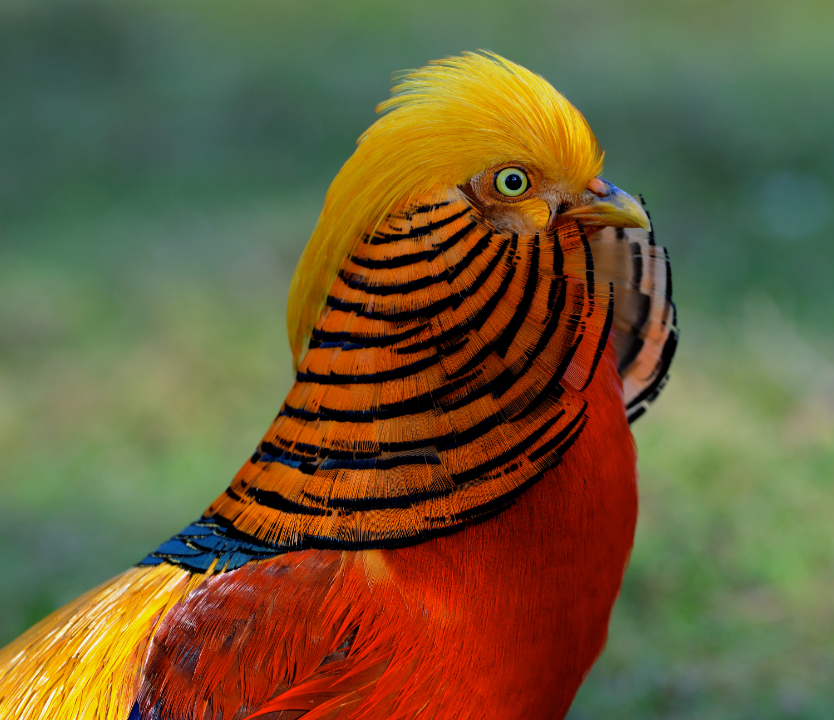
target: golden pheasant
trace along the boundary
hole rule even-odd
[[[561,718],[604,643],[610,614],[631,549],[637,510],[635,446],[628,425],[661,390],[677,341],[667,252],[656,245],[642,204],[600,177],[603,155],[584,117],[542,78],[494,54],[481,53],[438,61],[404,76],[331,185],[324,208],[292,281],[288,321],[297,374],[295,384],[262,441],[224,493],[195,522],[124,573],[48,617],[0,653],[0,718],[89,718],[115,720],[239,720],[253,718],[323,720]]]

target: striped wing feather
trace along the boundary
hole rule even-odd
[[[590,380],[604,346],[612,318],[611,287],[595,280],[590,245],[577,222],[566,220],[548,233],[525,235],[495,233],[456,190],[432,196],[389,218],[346,259],[328,297],[286,402],[252,458],[207,513],[260,540],[306,547],[335,548],[395,547],[449,532],[464,523],[492,516],[556,462],[585,425],[586,407],[580,392]]]

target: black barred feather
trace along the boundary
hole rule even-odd
[[[299,548],[375,548],[408,545],[494,515],[557,462],[585,426],[587,408],[580,395],[593,376],[610,332],[619,361],[628,418],[634,421],[663,388],[677,339],[668,257],[649,231],[606,227],[588,237],[573,220],[532,236],[497,232],[465,201],[454,195],[393,215],[346,260],[329,294],[326,307],[314,329],[295,384],[272,427],[226,493],[211,506],[203,519],[164,545],[142,563],[174,562],[184,567],[235,567],[249,557],[268,557]]]
[[[557,463],[585,426],[587,406],[581,394],[595,372],[615,316],[612,285],[596,277],[591,244],[576,221],[565,218],[549,230],[534,234],[499,233],[457,191],[449,191],[391,216],[345,260],[331,289],[286,402],[260,446],[228,490],[209,509],[206,515],[256,540],[288,547],[359,548],[399,547],[454,531],[467,523],[492,517]]]
[[[623,381],[624,399],[630,423],[641,416],[663,388],[668,378],[668,371],[677,346],[678,336],[676,309],[672,299],[671,269],[666,249],[655,244],[653,232],[638,228],[608,228],[597,231],[591,238],[596,280],[613,285],[614,291],[613,341],[619,361],[619,371]]]

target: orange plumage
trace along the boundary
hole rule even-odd
[[[256,452],[203,517],[113,582],[45,621],[0,653],[0,718],[97,717],[154,720],[273,718],[329,719],[562,717],[605,640],[608,620],[630,552],[637,513],[636,454],[627,422],[641,414],[663,385],[677,337],[666,253],[654,244],[647,215],[632,198],[598,177],[602,156],[583,117],[542,79],[494,55],[467,55],[431,65],[407,76],[332,185],[321,218],[294,278],[289,320],[298,369],[296,383]],[[113,652],[102,673],[82,661],[99,662],[102,647]]]

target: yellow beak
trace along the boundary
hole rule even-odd
[[[585,225],[593,226],[632,227],[638,227],[650,230],[652,225],[640,202],[615,186],[600,178],[595,178],[589,183],[588,188],[598,199],[589,204],[578,207],[566,211],[561,215],[573,217]]]

